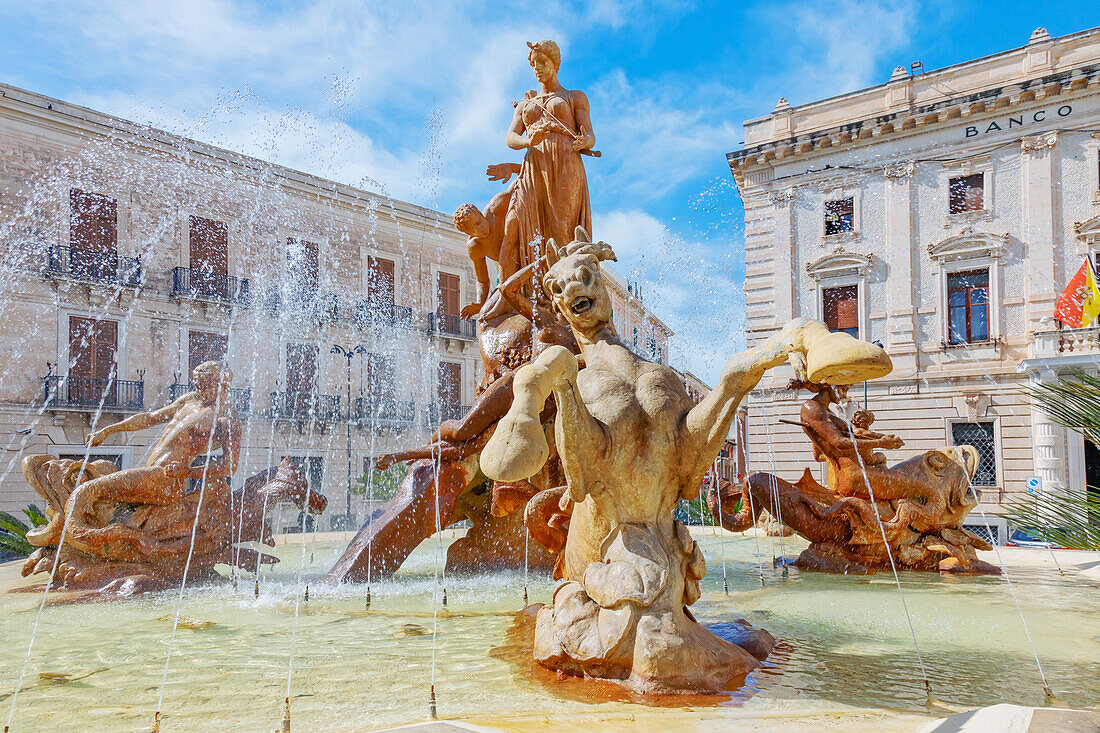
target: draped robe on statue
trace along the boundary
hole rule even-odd
[[[537,242],[553,238],[559,243],[572,241],[575,229],[578,225],[591,232],[591,208],[585,170],[580,153],[573,149],[574,138],[561,131],[561,127],[539,105],[543,106],[575,134],[580,134],[574,119],[572,97],[576,92],[564,91],[540,95],[520,101],[522,119],[528,134],[544,125],[550,125],[551,132],[536,145],[528,148],[506,217],[506,227],[517,243],[517,270],[536,260]]]

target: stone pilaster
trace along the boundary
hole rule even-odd
[[[795,297],[797,284],[798,266],[796,255],[796,239],[794,211],[795,192],[792,188],[771,193],[771,201],[775,209],[773,217],[774,261],[775,322],[778,327],[797,316]]]
[[[914,376],[917,371],[914,283],[920,282],[915,271],[915,245],[913,206],[915,162],[909,162],[888,165],[884,168],[885,184],[885,258],[888,263],[890,279],[894,285],[889,287],[887,348],[894,362],[893,376],[898,377]]]
[[[1068,483],[1068,476],[1065,455],[1065,429],[1055,424],[1041,408],[1034,404],[1030,407],[1032,426],[1032,457],[1035,474],[1042,479],[1043,490],[1065,489]],[[1058,377],[1052,370],[1045,369],[1031,375],[1030,382],[1032,386],[1053,381]]]
[[[1023,188],[1021,204],[1021,230],[1027,252],[1029,290],[1026,315],[1028,332],[1038,330],[1042,320],[1053,315],[1053,306],[1056,298],[1058,258],[1057,254],[1061,251],[1060,235],[1056,228],[1055,213],[1059,208],[1056,163],[1057,132],[1052,132],[1025,138],[1021,142]]]

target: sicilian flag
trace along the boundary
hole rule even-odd
[[[1096,324],[1100,313],[1100,288],[1095,270],[1091,258],[1086,257],[1085,261],[1071,280],[1057,302],[1055,308],[1055,317],[1064,324],[1073,328],[1081,328]]]

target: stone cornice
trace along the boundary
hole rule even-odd
[[[827,128],[769,141],[727,154],[727,161],[740,188],[743,184],[743,175],[749,169],[807,154],[853,147],[866,141],[905,136],[919,129],[923,132],[955,120],[1016,108],[1069,92],[1088,90],[1094,92],[1100,89],[1100,63],[1035,79],[992,88],[926,105],[871,116]]]
[[[840,277],[865,276],[873,266],[875,259],[874,255],[864,254],[843,249],[838,246],[834,251],[806,264],[806,271],[812,279],[819,282],[823,280]]]
[[[1000,259],[1004,255],[1008,238],[1007,234],[998,235],[975,231],[967,226],[959,233],[928,245],[927,251],[932,260],[942,263],[971,259],[986,258]]]

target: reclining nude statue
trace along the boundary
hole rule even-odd
[[[849,383],[889,373],[891,362],[883,350],[805,319],[794,320],[764,344],[735,356],[726,366],[717,387],[696,405],[673,369],[640,358],[621,342],[613,325],[611,304],[599,263],[614,256],[607,243],[593,243],[579,226],[574,241],[560,250],[552,240],[547,243],[552,265],[542,281],[555,307],[570,324],[586,367],[578,371],[578,357],[562,346],[551,346],[514,374],[512,406],[482,450],[479,463],[484,474],[499,481],[515,481],[537,474],[551,453],[540,416],[551,393],[555,399],[554,437],[567,485],[530,501],[527,517],[529,526],[547,515],[548,498],[559,497],[561,513],[569,515],[560,583],[550,604],[537,612],[533,653],[539,664],[566,674],[614,680],[638,692],[717,692],[759,665],[775,644],[771,634],[742,622],[735,643],[719,638],[697,623],[687,608],[700,597],[699,581],[706,575],[704,558],[686,528],[672,517],[677,501],[697,497],[705,473],[721,450],[741,399],[769,369],[790,361],[799,377]]]
[[[802,569],[852,573],[867,573],[890,568],[891,559],[899,569],[955,572],[973,574],[999,574],[1000,569],[977,558],[976,551],[993,549],[986,541],[962,527],[968,513],[978,505],[978,498],[970,483],[980,460],[976,449],[968,444],[931,450],[890,467],[878,449],[893,450],[904,445],[896,436],[868,430],[874,414],[858,409],[849,423],[829,409],[846,397],[847,387],[792,379],[789,389],[806,389],[815,395],[802,405],[798,423],[812,443],[814,459],[827,465],[827,486],[818,485],[807,468],[802,478],[794,484],[767,473],[751,472],[736,489],[724,481],[710,493],[709,504],[724,528],[740,532],[752,526],[763,509],[812,543],[795,562]]]
[[[292,501],[304,510],[318,515],[328,503],[323,496],[309,490],[303,474],[288,463],[250,478],[243,488],[231,493],[228,481],[239,462],[241,426],[228,393],[232,378],[231,370],[216,362],[206,362],[194,368],[192,378],[196,388],[161,409],[132,416],[90,434],[89,447],[100,446],[109,435],[165,425],[160,438],[153,447],[144,466],[120,470],[110,460],[83,461],[36,454],[23,459],[23,473],[30,484],[47,502],[48,523],[27,533],[27,540],[38,548],[24,564],[23,575],[52,571],[57,562],[54,586],[61,590],[91,590],[103,595],[124,595],[176,585],[182,580],[189,552],[192,556],[188,581],[218,578],[213,566],[220,562],[255,569],[257,562],[274,562],[273,557],[235,546],[241,542],[270,543],[272,535],[262,513],[282,501]],[[191,489],[191,480],[202,481],[205,489]]]

